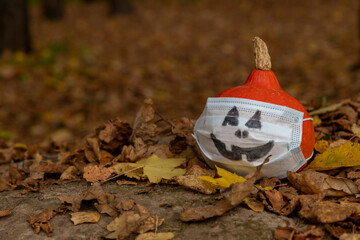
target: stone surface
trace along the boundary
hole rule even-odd
[[[303,225],[300,219],[281,216],[267,212],[257,213],[250,210],[244,206],[240,206],[230,211],[223,216],[201,222],[184,223],[179,220],[179,212],[186,207],[204,206],[215,202],[214,195],[210,196],[198,193],[180,186],[164,185],[147,186],[141,183],[135,186],[118,185],[114,182],[109,182],[102,185],[104,191],[112,193],[116,196],[115,203],[121,199],[131,199],[147,208],[154,215],[166,218],[164,223],[157,232],[164,232],[171,231],[176,235],[175,239],[247,239],[251,240],[262,239],[273,239],[273,233],[277,226],[285,226],[288,220],[291,226]],[[0,239],[14,239],[21,240],[34,239],[57,239],[61,240],[100,239],[107,234],[106,225],[111,222],[113,218],[103,213],[98,224],[88,223],[74,226],[70,219],[70,214],[56,215],[50,222],[53,228],[53,236],[49,238],[43,231],[36,235],[25,218],[30,214],[50,208],[56,209],[62,204],[56,197],[61,196],[69,196],[74,195],[90,187],[89,183],[82,181],[58,185],[54,184],[46,186],[38,193],[28,193],[20,196],[20,190],[3,192],[0,193],[0,210],[13,209],[13,213],[6,217],[0,218]],[[84,202],[80,211],[96,211],[91,202]],[[132,235],[129,239],[134,239],[136,235]]]

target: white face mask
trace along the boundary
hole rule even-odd
[[[296,171],[307,162],[303,155],[300,148],[302,136],[303,112],[279,105],[253,100],[238,98],[208,98],[204,111],[196,123],[194,129],[194,136],[209,165],[213,167],[216,165],[237,173],[243,175],[253,172],[255,168],[263,162],[268,155],[272,155],[269,162],[263,166],[260,177],[274,177],[285,178],[287,171]]]

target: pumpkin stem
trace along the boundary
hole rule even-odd
[[[255,63],[255,68],[264,71],[271,70],[271,59],[266,45],[264,41],[258,37],[254,37],[253,41],[254,45]]]

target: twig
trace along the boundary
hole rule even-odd
[[[155,110],[155,114],[159,117],[160,117],[162,121],[166,122],[168,124],[172,127],[174,128],[175,126],[169,121],[163,117],[160,113]],[[128,91],[141,103],[143,103],[143,101],[141,101],[141,98],[129,88],[128,87]]]
[[[103,183],[104,183],[108,181],[118,177],[125,174],[139,169],[144,167],[145,166],[141,166],[134,168],[127,171],[121,173],[109,178],[102,182]]]

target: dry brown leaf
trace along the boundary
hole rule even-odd
[[[174,238],[176,236],[171,232],[163,232],[159,233],[149,232],[147,233],[143,233],[138,235],[135,239],[136,240],[169,240]]]
[[[80,194],[73,196],[59,196],[58,199],[64,203],[72,204],[71,205],[71,210],[75,212],[79,211],[81,204],[82,200],[97,200],[97,203],[94,203],[94,205],[100,213],[106,213],[111,216],[117,216],[117,211],[114,205],[114,195],[113,195],[109,193],[105,193],[99,183],[93,183],[95,184],[88,189],[89,190],[84,191]]]
[[[10,210],[0,210],[0,217],[4,217],[10,215],[12,213],[12,209],[8,209]]]
[[[348,120],[349,120],[350,124],[350,126],[354,123],[356,123],[358,116],[358,114],[352,107],[348,106],[342,106],[334,113],[339,114],[345,115]]]
[[[6,179],[0,178],[0,192],[9,190],[13,189],[10,185],[10,184]]]
[[[206,194],[213,194],[218,190],[209,184],[207,184],[197,176],[195,175],[186,175],[184,176],[178,176],[174,177],[174,179],[178,184],[196,191]]]
[[[135,202],[132,200],[120,200],[116,206],[116,208],[120,211],[127,211],[132,210],[135,205]]]
[[[216,171],[211,169],[205,168],[200,167],[202,166],[196,165],[192,165],[191,167],[187,168],[185,175],[185,176],[187,175],[202,176],[206,176],[215,177]]]
[[[288,172],[288,180],[299,190],[305,193],[313,194],[320,193],[325,193],[326,196],[343,196],[355,194],[359,193],[359,190],[354,182],[348,179],[344,178],[337,177],[333,177],[323,173],[320,173],[310,169],[311,170],[306,170],[299,173]]]
[[[38,234],[41,231],[39,230],[43,230],[49,238],[51,236],[53,232],[52,227],[50,224],[49,220],[56,215],[56,211],[55,211],[52,209],[48,209],[36,214],[33,214],[27,217],[27,221],[29,222],[31,226],[34,230],[34,233]]]
[[[286,201],[284,201],[282,193],[281,193],[277,190],[273,189],[273,190],[264,191],[264,193],[270,203],[272,207],[278,211],[279,211],[286,205]]]
[[[133,131],[131,136],[130,137],[130,141],[132,141],[136,138],[140,138],[145,142],[151,141],[155,136],[157,132],[157,125],[151,122],[154,118],[155,112],[153,108],[153,101],[150,99],[145,99],[145,100],[142,106],[138,112],[135,118],[133,126]]]
[[[264,204],[261,202],[253,198],[250,198],[248,197],[244,199],[244,203],[252,210],[256,212],[263,212],[264,210]]]
[[[143,233],[148,232],[148,231],[157,229],[164,221],[164,218],[160,218],[160,219],[156,216],[151,215],[149,211],[143,206],[137,203],[136,206],[139,212],[141,217],[141,221],[137,229],[136,230],[137,233]]]
[[[106,151],[102,150],[101,153],[101,158],[99,160],[100,163],[103,164],[111,162],[114,158],[114,156],[110,153]]]
[[[296,229],[289,227],[277,227],[277,228],[274,233],[274,238],[277,240],[286,240],[290,239],[299,240],[320,240],[324,237],[324,232],[321,227],[311,225],[304,228]]]
[[[60,179],[62,181],[68,180],[72,180],[75,179],[78,172],[77,168],[75,166],[71,166],[69,167],[61,174]]]
[[[299,197],[301,208],[298,215],[312,222],[317,223],[332,223],[342,221],[349,217],[357,211],[356,207],[347,206],[343,206],[340,204],[329,201],[322,201],[318,200],[318,201],[314,200],[314,195],[303,195]]]
[[[95,137],[89,137],[91,138],[87,138],[87,141],[92,150],[95,155],[98,161],[99,160],[101,159],[101,152],[99,140]]]
[[[273,177],[274,178],[267,178],[265,177],[261,179],[259,185],[263,188],[270,187],[274,187],[282,182],[277,178]]]
[[[284,227],[278,226],[274,233],[274,239],[279,240],[284,240],[293,239],[294,234],[295,236],[296,230],[294,228],[288,227]]]
[[[93,182],[104,181],[108,179],[111,175],[111,174],[115,172],[114,169],[101,166],[97,165],[87,165],[84,169],[84,171],[83,178],[87,180],[89,182]]]
[[[360,234],[354,233],[346,233],[342,234],[339,238],[339,240],[360,240]]]
[[[139,214],[134,212],[135,211],[127,211],[118,217],[117,217],[111,222],[107,225],[107,230],[112,232],[105,236],[105,238],[110,239],[117,239],[122,240],[120,239],[125,239],[133,232],[135,232],[139,224],[140,216]]]
[[[83,223],[96,223],[99,221],[100,217],[100,216],[98,213],[94,212],[73,212],[75,213],[71,213],[71,221],[73,221],[74,225],[77,225]]]
[[[347,178],[352,179],[359,179],[360,177],[360,171],[352,171],[347,173]]]
[[[344,228],[340,226],[336,226],[335,224],[325,224],[325,228],[329,233],[330,231],[331,235],[337,238],[341,238],[339,237],[345,233],[351,233],[352,230],[350,229],[344,229]]]

